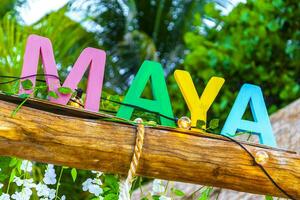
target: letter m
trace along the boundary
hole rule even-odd
[[[70,89],[75,90],[80,81],[84,75],[87,69],[89,68],[88,82],[86,92],[85,109],[98,112],[100,102],[103,80],[105,65],[106,53],[102,50],[91,48],[85,48],[82,52],[78,58],[65,81],[62,86],[72,88]],[[44,73],[47,75],[55,75],[53,76],[45,76],[46,84],[48,85],[49,91],[53,91],[57,93],[59,97],[56,99],[50,97],[50,101],[61,104],[66,105],[71,98],[71,94],[61,94],[57,91],[59,87],[61,87],[60,81],[56,78],[54,76],[58,77],[58,74],[52,46],[51,41],[47,38],[36,35],[30,35],[27,40],[26,48],[25,52],[24,57],[23,67],[21,77],[24,77],[34,75],[37,73],[40,56],[42,58],[42,62]],[[27,79],[32,81],[33,85],[35,85],[36,77],[34,76]],[[20,93],[31,93],[31,91],[26,91],[20,86]]]

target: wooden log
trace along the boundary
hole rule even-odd
[[[134,126],[125,124],[103,121],[99,119],[108,116],[85,111],[65,106],[58,105],[45,101],[31,100],[12,118],[11,113],[16,106],[16,102],[20,102],[19,98],[0,95],[0,156],[14,156],[25,159],[85,169],[124,174],[128,172],[135,142],[136,130]],[[148,127],[145,131],[145,137],[143,150],[138,171],[138,175],[163,179],[193,183],[225,188],[252,193],[269,195],[281,197],[286,197],[266,176],[259,167],[255,165],[251,157],[238,145],[219,135],[159,127],[158,128]],[[300,157],[297,153],[280,149],[272,148],[261,145],[241,142],[253,155],[258,151],[266,151],[270,158],[264,166],[266,170],[272,177],[276,183],[295,199],[300,199]]]

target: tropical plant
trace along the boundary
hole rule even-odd
[[[184,34],[195,29],[193,21],[195,15],[202,16],[204,5],[209,1],[205,0],[200,1],[196,0],[128,0],[124,1],[112,0],[88,0],[86,1],[76,1],[72,3],[69,10],[84,13],[85,15],[84,22],[95,28],[92,29],[100,43],[105,49],[108,55],[108,58],[105,77],[106,86],[120,93],[124,92],[127,88],[133,76],[137,71],[142,63],[145,59],[154,60],[163,64],[167,75],[177,66],[182,64],[183,60],[185,47],[183,39]],[[221,6],[226,6],[229,1],[216,1]]]
[[[20,76],[22,67],[22,63],[26,42],[26,40],[30,34],[37,34],[49,38],[53,45],[54,54],[56,59],[59,70],[59,73],[64,80],[71,67],[83,49],[89,46],[99,48],[99,46],[92,33],[87,32],[82,26],[65,15],[67,11],[66,7],[61,9],[46,16],[31,26],[27,26],[19,23],[17,14],[14,12],[7,12],[0,21],[0,46],[2,47],[0,50],[0,75]],[[81,86],[85,88],[85,81],[82,81]],[[66,39],[61,39],[61,35],[66,36]],[[8,85],[4,86],[4,87],[8,88]],[[42,71],[41,67],[39,70]],[[4,89],[3,86],[0,87]]]
[[[204,88],[204,84],[213,75],[223,76],[228,80],[222,91],[219,98],[212,108],[212,116],[224,119],[233,100],[242,83],[246,81],[262,85],[267,98],[267,102],[275,105],[270,111],[274,110],[299,96],[299,58],[299,4],[295,1],[267,0],[252,0],[245,4],[241,4],[227,16],[223,16],[214,4],[206,4],[208,1],[186,0],[163,0],[139,1],[129,0],[125,1],[93,0],[72,3],[68,6],[46,16],[32,26],[26,26],[19,22],[16,12],[9,10],[16,6],[18,1],[12,1],[6,0],[8,6],[2,7],[0,25],[0,75],[8,75],[19,76],[24,52],[26,39],[29,34],[35,33],[50,38],[52,42],[61,77],[65,77],[81,50],[87,46],[91,46],[104,49],[107,53],[106,82],[106,90],[124,92],[143,60],[148,59],[159,61],[166,67],[166,74],[171,74],[175,68],[181,67],[191,72],[196,86],[200,89]],[[118,176],[96,172],[91,172],[50,165],[46,166],[38,163],[32,163],[14,158],[1,158],[0,167],[3,171],[0,175],[0,181],[6,185],[0,185],[2,196],[5,192],[14,191],[18,196],[24,188],[32,189],[35,200],[39,197],[38,191],[47,192],[57,199],[63,199],[62,193],[73,199],[117,199],[118,192]],[[175,103],[173,105],[177,113],[185,113],[184,102],[178,91],[177,84],[171,80],[169,90]],[[152,192],[155,195],[147,194],[144,199],[169,199],[166,194],[166,186],[162,180],[155,180]],[[65,14],[74,10],[85,14],[85,19],[79,23],[73,21]],[[105,101],[101,101],[101,108],[116,111],[119,105]],[[208,199],[212,191],[211,187],[201,189],[200,199]],[[119,101],[121,98],[117,95],[110,95],[105,91],[102,96],[106,98]],[[169,195],[180,197],[185,194],[173,187]],[[135,183],[134,189],[143,184],[140,177]],[[1,90],[12,90],[11,86],[1,86]],[[190,49],[183,63],[183,58],[186,53],[185,44]],[[208,25],[202,21],[208,18],[212,23]],[[82,81],[80,87],[84,88],[85,81]],[[217,1],[223,6],[223,1]]]
[[[242,84],[247,82],[261,86],[264,93],[268,108],[271,113],[300,97],[300,81],[299,77],[300,71],[300,14],[299,10],[300,4],[297,0],[281,1],[283,0],[270,0],[266,1],[258,0],[248,0],[245,4],[241,3],[236,7],[227,15],[223,16],[213,3],[207,4],[204,9],[206,17],[210,18],[214,21],[213,25],[208,26],[204,23],[200,24],[201,31],[196,31],[185,34],[185,41],[189,50],[182,68],[185,69],[191,73],[195,84],[201,92],[208,81],[212,76],[219,76],[224,77],[226,81],[216,101],[211,108],[211,116],[217,116],[224,120],[227,115]],[[183,110],[182,103],[177,103],[175,106],[177,110]],[[173,92],[173,98],[182,98]]]

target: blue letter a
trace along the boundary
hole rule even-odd
[[[261,144],[270,145],[268,146],[277,147],[276,143],[269,118],[264,100],[261,88],[259,86],[248,84],[244,84],[241,89],[236,99],[223,128],[221,132],[222,135],[233,137],[237,131],[245,131],[253,133],[258,135]],[[242,118],[246,110],[249,102],[254,121],[243,120]]]

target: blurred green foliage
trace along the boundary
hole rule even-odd
[[[300,97],[300,11],[299,13],[300,2],[296,0],[248,0],[246,4],[240,4],[236,7],[227,15],[222,15],[220,11],[216,9],[214,4],[210,3],[205,6],[205,16],[211,21],[210,26],[204,23],[200,24],[201,30],[186,33],[184,38],[189,51],[186,56],[183,69],[191,73],[194,83],[201,93],[209,79],[213,76],[219,76],[224,77],[226,81],[210,111],[209,117],[218,117],[223,121],[227,116],[232,106],[236,96],[240,88],[243,83],[249,83],[258,85],[262,87],[270,114],[271,113]],[[183,112],[184,108],[183,103],[178,103],[178,99],[182,98],[173,87],[170,91],[173,97],[172,99],[177,102],[174,106],[177,113]],[[201,23],[200,19],[197,23]]]
[[[66,11],[66,7],[61,9],[46,16],[34,24],[30,26],[23,25],[19,23],[18,17],[15,12],[8,12],[1,18],[0,23],[0,75],[20,76],[22,68],[23,57],[27,38],[30,34],[35,34],[47,37],[51,40],[55,57],[57,62],[59,74],[63,80],[69,72],[70,68],[73,64],[83,49],[89,46],[94,47],[96,42],[92,34],[85,31],[81,25],[73,21],[65,15]],[[0,85],[0,89],[5,90],[9,90],[13,84],[9,85]],[[81,82],[80,87],[85,88],[86,78]],[[43,73],[42,67],[39,68],[39,73]],[[68,39],[61,39],[62,36],[66,36]],[[0,80],[4,81],[7,80],[3,78]]]
[[[0,75],[20,75],[26,39],[28,35],[34,33],[50,38],[58,65],[60,76],[64,79],[81,51],[88,46],[104,49],[108,53],[105,78],[105,86],[102,97],[115,101],[122,101],[122,97],[111,93],[124,94],[134,76],[145,59],[151,59],[162,63],[168,76],[168,88],[176,115],[180,117],[188,113],[185,103],[172,74],[174,70],[181,68],[190,72],[200,95],[209,79],[213,76],[222,76],[227,80],[220,93],[208,114],[209,119],[218,118],[223,122],[230,110],[236,96],[242,84],[246,82],[256,84],[262,87],[270,113],[300,97],[300,3],[296,0],[250,0],[245,4],[240,4],[225,16],[216,6],[212,1],[182,0],[133,0],[123,1],[127,8],[116,0],[88,0],[76,5],[76,1],[70,1],[69,5],[47,15],[31,26],[22,24],[15,9],[26,0],[2,0],[0,11]],[[67,169],[63,175],[62,183],[60,192],[74,199],[93,199],[92,195],[82,191],[82,183],[91,173],[87,171],[78,170],[75,184],[73,183],[74,175],[70,174],[72,169]],[[103,181],[110,199],[116,199],[117,189],[117,177],[112,175],[105,175]],[[8,180],[11,169],[8,165],[11,159],[7,158],[1,158],[0,167],[2,171],[0,178],[1,183]],[[84,21],[76,22],[67,17],[65,13],[79,11],[85,14]],[[101,109],[116,112],[120,106],[115,103],[101,100]],[[135,116],[157,121],[157,116],[137,110]],[[92,26],[97,28],[93,31],[89,31],[81,24],[85,22],[92,22]],[[211,129],[219,125],[219,121],[211,120]],[[10,90],[14,86],[7,86],[1,85],[0,90]],[[218,1],[218,7],[225,6],[227,1]],[[85,89],[86,78],[78,86]],[[148,98],[151,90],[147,88],[144,95]],[[40,177],[42,166],[36,168]],[[207,196],[211,191],[207,188],[207,193],[202,195]],[[102,30],[96,30],[99,25]]]
[[[183,57],[185,46],[183,37],[186,32],[194,30],[196,28],[193,22],[194,14],[202,16],[204,5],[212,0],[130,0],[123,1],[112,0],[87,0],[83,1],[71,1],[69,10],[72,11],[83,13],[84,17],[83,21],[97,27],[101,27],[99,31],[95,29],[94,33],[100,45],[105,49],[107,56],[105,78],[105,86],[119,93],[120,94],[127,90],[133,77],[136,73],[144,60],[152,60],[160,62],[165,68],[166,75],[170,74],[174,68],[183,63]],[[226,6],[228,2],[227,0],[220,1],[216,0],[220,6]]]

